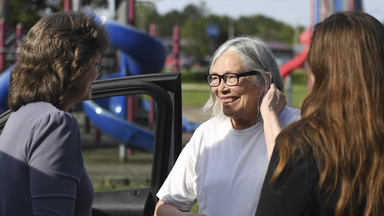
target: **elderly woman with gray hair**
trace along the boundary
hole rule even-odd
[[[219,47],[213,57],[208,75],[206,77],[211,89],[211,97],[204,106],[204,110],[212,111],[212,118],[201,125],[194,133],[190,141],[183,150],[169,175],[157,195],[160,200],[157,204],[155,211],[155,216],[168,215],[206,215],[211,216],[234,215],[249,216],[255,214],[264,178],[274,146],[275,138],[284,126],[299,119],[300,111],[286,106],[285,96],[281,92],[283,88],[283,81],[276,61],[272,53],[263,41],[254,37],[244,36],[231,39]],[[200,214],[190,212],[191,208],[198,201]]]

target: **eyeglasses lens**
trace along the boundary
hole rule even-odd
[[[218,86],[220,82],[220,77],[216,75],[210,75],[206,78],[208,78],[208,83],[212,86]]]
[[[234,74],[226,74],[225,76],[224,74],[224,79],[225,83],[229,86],[237,85],[238,79],[236,75]]]

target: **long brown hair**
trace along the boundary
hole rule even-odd
[[[307,60],[315,79],[312,91],[304,101],[301,109],[302,119],[283,130],[276,140],[277,146],[280,151],[280,159],[272,179],[273,184],[287,165],[295,161],[293,155],[311,150],[316,160],[319,170],[320,178],[316,189],[320,202],[327,204],[332,196],[338,198],[335,207],[334,215],[382,215],[384,211],[384,28],[382,24],[370,15],[360,12],[349,11],[336,13],[315,26],[308,53]]]
[[[17,111],[21,106],[31,102],[44,101],[52,104],[58,108],[63,108],[70,98],[76,93],[81,82],[85,76],[91,64],[91,58],[96,55],[101,54],[107,50],[109,45],[109,41],[106,30],[102,24],[95,19],[95,15],[90,11],[86,12],[79,11],[75,12],[64,12],[52,14],[42,19],[32,27],[28,33],[21,50],[19,61],[12,70],[10,80],[10,92],[8,100],[9,107],[13,111]]]

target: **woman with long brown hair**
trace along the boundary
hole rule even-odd
[[[265,215],[269,216],[280,215],[346,215],[350,216],[365,215],[384,215],[384,76],[384,25],[368,14],[361,12],[348,11],[336,13],[315,26],[308,53],[308,63],[314,79],[314,85],[312,91],[303,103],[301,110],[301,120],[292,124],[283,130],[276,139],[276,144],[262,190],[257,212],[257,216]]]

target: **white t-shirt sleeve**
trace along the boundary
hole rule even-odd
[[[162,186],[157,194],[157,197],[164,202],[172,205],[182,211],[189,211],[196,202],[196,193],[194,185],[195,171],[194,159],[190,158],[194,156],[194,141],[199,139],[195,139],[198,130],[196,130],[189,143],[185,147],[182,151],[170,173]]]
[[[282,111],[279,116],[280,121],[283,128],[290,124],[291,123],[299,120],[300,118],[300,110],[295,108],[289,107],[285,107]]]

